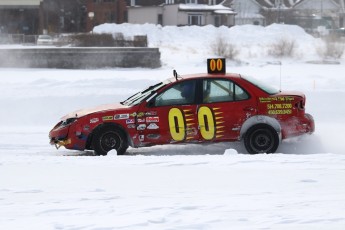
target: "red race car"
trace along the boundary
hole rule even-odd
[[[167,144],[226,142],[243,140],[246,149],[250,154],[263,153],[275,153],[282,139],[315,132],[313,117],[305,112],[305,95],[299,92],[281,92],[252,78],[236,74],[225,74],[225,59],[208,59],[208,74],[200,74],[180,76],[174,70],[174,77],[165,81],[149,87],[118,104],[101,106],[96,108],[77,111],[65,116],[61,120],[49,133],[50,143],[58,148],[62,146],[68,149],[81,150],[94,150],[96,155],[105,155],[111,150],[115,149],[118,154],[124,154],[129,146],[134,148],[148,146]]]

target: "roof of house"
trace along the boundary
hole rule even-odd
[[[135,4],[139,6],[158,6],[166,3],[166,0],[135,0]],[[185,4],[186,2],[186,0],[174,0],[174,4]],[[208,4],[208,0],[198,0],[198,4]],[[223,3],[225,1],[223,0],[216,0],[216,3],[219,4]],[[127,5],[130,6],[131,4],[131,0],[126,0]]]
[[[19,5],[17,6],[24,5],[39,5],[42,0],[1,0],[0,3],[2,5]]]
[[[216,5],[197,4],[179,4],[179,8],[180,10],[195,11],[214,11],[215,13],[224,14],[236,14],[231,8],[224,6],[220,4]]]
[[[262,7],[269,8],[291,8],[295,5],[303,1],[304,0],[256,0]]]
[[[337,0],[338,3],[339,1],[339,5],[340,5],[342,10],[343,10],[344,13],[345,11],[345,0]]]
[[[227,7],[227,12],[230,12],[231,8],[231,3],[235,0],[216,0],[217,5],[208,5],[209,0],[198,0],[198,4],[185,4],[187,0],[174,0],[174,4],[179,4],[181,10],[216,10],[211,8],[220,6]],[[278,9],[282,10],[286,9],[290,9],[308,0],[254,0],[252,1],[258,4],[264,9]],[[166,2],[166,0],[135,0],[135,4],[138,6],[155,6],[164,5]],[[345,0],[330,0],[340,6],[341,10],[345,13]],[[128,7],[131,3],[131,0],[126,0]]]

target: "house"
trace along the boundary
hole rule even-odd
[[[163,26],[170,25],[184,26],[185,25],[206,25],[211,24],[217,26],[225,25],[226,26],[234,26],[234,17],[236,14],[231,7],[224,5],[228,1],[212,0],[176,0],[154,1],[150,1],[154,4],[146,4],[142,1],[131,0],[128,9],[128,23],[142,24],[146,23],[159,24]]]
[[[164,25],[206,25],[211,24],[217,26],[223,25],[228,26],[247,24],[262,25],[268,25],[272,23],[282,23],[299,25],[309,31],[313,32],[319,28],[334,29],[345,27],[345,0],[72,0],[0,0],[0,33],[21,34],[40,34],[44,32],[51,33],[66,33],[91,31],[94,26],[105,23],[121,23],[126,22],[140,24],[148,23]]]
[[[54,33],[62,33],[83,32],[92,30],[92,27],[99,24],[108,23],[122,23],[126,21],[127,7],[125,0],[39,0],[0,0],[0,33],[19,34],[31,34]]]
[[[261,14],[265,17],[266,23],[268,25],[274,23],[279,23],[294,24],[292,23],[291,22],[292,12],[295,5],[304,0],[256,0],[256,2],[260,4],[262,8],[261,10]]]
[[[86,9],[84,0],[78,0],[74,1],[66,0],[42,0],[40,6],[40,16],[39,14],[40,21],[40,33],[64,33],[81,32],[85,31],[86,13]]]
[[[0,0],[0,33],[23,34],[36,34],[39,30],[39,13],[41,0]]]
[[[261,14],[262,6],[257,1],[253,0],[231,0],[230,3],[232,8],[236,11],[235,22],[236,25],[250,24],[257,25],[265,25],[265,17]]]
[[[345,0],[339,0],[340,9],[339,20],[339,28],[344,28],[345,26]]]
[[[327,29],[333,29],[345,26],[344,25],[345,5],[345,0],[256,0],[256,2],[260,4],[262,8],[261,13],[265,18],[267,24],[276,23],[296,24],[302,27],[308,31],[312,32],[321,26]]]
[[[320,27],[323,27],[327,29],[333,29],[345,26],[344,25],[344,0],[304,0],[299,2],[294,6],[293,13],[294,20],[293,23],[299,25],[307,30],[312,32],[316,30]]]
[[[86,5],[87,14],[86,27],[86,31],[91,31],[93,27],[100,24],[109,23],[122,23],[126,21],[126,14],[127,8],[126,10],[127,5],[125,0],[84,0]]]

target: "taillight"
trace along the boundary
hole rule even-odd
[[[303,99],[302,99],[296,103],[295,106],[297,108],[300,110],[304,110],[305,108],[305,104]]]

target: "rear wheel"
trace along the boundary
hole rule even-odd
[[[124,133],[116,127],[108,125],[109,126],[106,126],[102,127],[95,132],[92,142],[93,147],[96,155],[107,155],[107,153],[111,150],[115,149],[116,150],[118,155],[123,155],[126,151],[128,147],[128,145],[126,137]]]
[[[244,144],[246,149],[250,154],[267,153],[274,153],[277,149],[279,145],[279,138],[278,134],[276,130],[270,126],[266,125],[258,125],[251,127],[247,132],[244,139]]]

